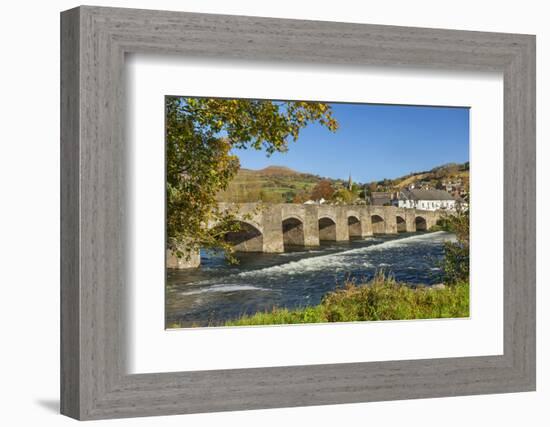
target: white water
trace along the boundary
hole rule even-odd
[[[350,268],[350,262],[358,261],[357,255],[362,255],[370,253],[368,252],[381,251],[414,245],[420,242],[427,241],[449,240],[448,234],[443,232],[435,232],[435,233],[413,236],[381,243],[376,245],[348,250],[333,254],[324,255],[302,259],[297,261],[293,261],[280,265],[268,267],[257,270],[243,272],[236,275],[239,277],[256,277],[270,275],[305,273],[320,271],[334,270]],[[368,262],[364,262],[364,257],[361,257],[361,265],[365,267],[375,267]],[[376,267],[387,267],[391,264],[385,263],[380,263]]]
[[[303,250],[281,254],[237,254],[241,264],[229,265],[219,256],[204,259],[204,266],[192,272],[178,271],[170,273],[166,299],[167,319],[185,324],[216,324],[238,316],[281,307],[293,308],[319,304],[325,294],[347,282],[365,283],[381,270],[404,283],[433,285],[442,281],[442,272],[439,264],[444,252],[444,242],[457,240],[452,234],[443,232],[422,234],[383,236],[362,240],[324,244],[314,250]]]
[[[260,288],[255,286],[250,285],[232,284],[219,284],[209,287],[196,290],[185,291],[180,293],[180,295],[195,295],[207,293],[222,292],[250,291],[269,291],[269,289]]]

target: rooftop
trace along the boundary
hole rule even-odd
[[[387,192],[372,192],[371,197],[374,198],[389,198],[391,195],[391,193]]]

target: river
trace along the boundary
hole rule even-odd
[[[348,281],[359,283],[369,280],[379,269],[390,273],[399,281],[415,284],[425,284],[430,285],[441,282],[443,276],[438,264],[443,257],[444,241],[456,240],[454,234],[443,232],[428,233],[401,233],[397,235],[386,235],[346,242],[323,242],[322,246],[306,250],[298,248],[280,254],[238,253],[239,265],[228,265],[221,254],[201,254],[201,266],[193,270],[168,270],[166,292],[166,325],[177,323],[183,327],[217,325],[241,315],[270,310],[274,307],[285,307],[290,309],[319,304],[323,296]]]

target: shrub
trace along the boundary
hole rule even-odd
[[[470,234],[469,225],[470,221],[469,216],[469,209],[458,210],[456,214],[447,216],[442,222],[441,226],[448,231],[455,233],[457,240],[456,242],[446,242],[445,247],[444,258],[441,265],[444,275],[444,279],[445,283],[452,284],[469,281],[469,238]]]

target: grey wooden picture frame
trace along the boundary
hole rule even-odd
[[[81,420],[315,405],[526,391],[535,390],[535,36],[527,35],[262,18],[83,6],[61,13],[61,413]],[[127,275],[125,210],[126,176],[124,60],[127,53],[175,54],[191,57],[237,58],[353,66],[376,65],[456,70],[490,70],[504,73],[504,318],[503,355],[452,358],[147,374],[128,374],[126,368],[125,288]]]

